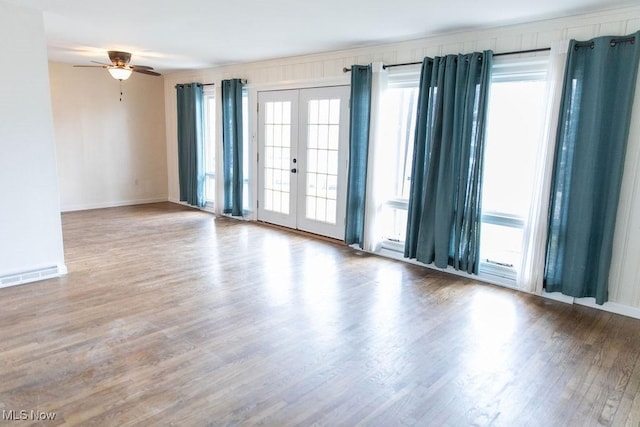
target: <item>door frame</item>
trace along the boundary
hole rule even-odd
[[[297,195],[297,179],[289,179],[289,214],[282,214],[277,212],[264,209],[263,190],[264,171],[265,159],[264,146],[265,112],[261,111],[259,106],[258,113],[258,131],[257,148],[258,152],[257,183],[256,201],[257,205],[257,220],[296,229],[297,207],[293,195]],[[299,99],[298,90],[284,90],[280,91],[267,91],[258,93],[258,106],[263,102],[291,101],[291,126],[290,163],[292,159],[297,158],[297,142],[299,133],[298,126],[298,119],[293,117],[294,112],[298,113],[298,101]],[[292,169],[291,163],[287,169]]]
[[[350,114],[350,86],[341,81],[340,84],[321,86],[308,86],[266,89],[255,91],[257,117],[255,121],[257,127],[255,131],[256,139],[256,157],[258,164],[256,170],[256,217],[257,221],[263,221],[328,237],[343,240],[345,228],[348,168],[349,155],[348,142]],[[340,112],[339,140],[344,143],[339,146],[338,163],[339,171],[337,184],[339,189],[336,212],[336,224],[325,224],[321,222],[305,218],[306,202],[302,189],[306,188],[306,152],[302,152],[301,145],[307,146],[307,99],[313,96],[314,92],[319,94],[315,97],[332,96],[331,92],[344,99]],[[290,198],[292,205],[295,200],[297,204],[290,212],[295,212],[295,216],[292,221],[283,220],[269,211],[265,211],[263,203],[264,157],[264,112],[260,111],[262,102],[270,102],[263,97],[269,98],[269,94],[285,94],[296,92],[298,96],[296,102],[292,104],[292,139],[296,138],[295,150],[292,146],[291,159],[296,158],[297,162],[296,168],[302,171],[290,183],[296,181],[296,185],[290,185]],[[297,119],[293,118],[296,111],[298,115]],[[297,123],[294,131],[293,121]],[[287,100],[281,97],[277,100]],[[299,193],[303,196],[298,197]],[[301,120],[304,115],[305,119]]]
[[[338,177],[337,188],[343,190],[337,192],[336,224],[325,223],[308,219],[303,215],[299,215],[297,219],[297,229],[337,239],[344,240],[345,231],[346,208],[349,147],[349,106],[350,88],[345,85],[319,88],[300,89],[299,108],[300,117],[308,117],[308,100],[320,97],[344,97],[344,105],[340,110],[339,140],[344,142],[338,149]],[[300,120],[299,129],[299,146],[308,147],[306,129],[307,120]],[[302,171],[308,171],[306,155],[298,148],[298,160]],[[306,212],[306,202],[305,197],[297,198],[298,206],[298,212]],[[306,188],[306,174],[299,174],[298,179],[299,190]],[[314,96],[315,92],[319,95]]]

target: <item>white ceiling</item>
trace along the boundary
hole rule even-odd
[[[160,71],[201,68],[377,44],[385,42],[412,39],[449,32],[524,22],[636,5],[638,0],[394,0],[245,0],[227,1],[193,0],[4,0],[43,11],[50,60],[87,65],[90,60],[108,62],[106,50],[125,50],[133,53],[132,64],[153,66]]]

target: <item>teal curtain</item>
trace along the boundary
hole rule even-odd
[[[479,52],[424,59],[421,73],[406,236],[404,256],[425,263],[434,263],[437,267],[444,268],[450,265],[459,270],[478,274],[481,209],[481,190],[485,127],[487,112],[488,93],[493,57],[492,51]]]
[[[600,37],[584,42],[572,40],[569,47],[557,137],[549,219],[549,229],[545,270],[545,285],[548,292],[558,291],[574,297],[595,297],[597,303],[602,304],[608,300],[608,278],[611,261],[613,237],[627,142],[640,53],[640,31],[628,37]]]
[[[349,157],[345,235],[345,243],[350,244],[358,244],[362,248],[364,232],[365,204],[367,169],[371,104],[372,70],[371,65],[362,66],[358,65],[352,65],[351,71],[350,118],[349,147]]]
[[[222,99],[223,163],[224,197],[223,212],[236,216],[243,216],[243,146],[242,83],[240,79],[222,80]]]
[[[204,168],[203,129],[203,88],[201,84],[194,83],[190,84],[176,84],[177,98],[177,117],[178,161],[180,200],[194,206],[202,207],[205,205],[204,188],[205,175]]]

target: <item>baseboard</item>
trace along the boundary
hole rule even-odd
[[[576,298],[556,292],[550,293],[544,292],[539,296],[549,299],[569,304],[573,304],[580,305],[629,317],[640,319],[640,308],[635,307],[613,302],[606,302],[601,305],[595,303],[595,298]]]
[[[482,282],[524,292],[516,286],[512,282],[497,276],[489,275],[485,274],[481,275],[473,275],[460,270],[456,270],[451,267],[445,268],[439,268],[432,264],[425,264],[414,259],[405,258],[402,253],[389,249],[383,248],[375,252],[368,252],[382,257],[389,258],[430,269],[466,278],[476,281]],[[356,245],[351,245],[352,248],[361,251]]]
[[[0,288],[14,286],[59,277],[67,274],[67,267],[63,264],[58,264],[60,265],[49,266],[27,271],[26,271],[0,276]]]
[[[606,302],[602,305],[597,305],[594,298],[576,298],[574,303],[576,304],[590,307],[617,314],[622,315],[629,317],[640,319],[640,308],[629,306],[614,302]]]
[[[595,304],[595,298],[576,298],[557,292],[549,293],[543,290],[542,295],[532,294],[552,300],[564,303],[581,305],[629,317],[640,319],[640,308],[629,306],[614,302],[607,302],[602,305]],[[421,263],[414,260],[405,258],[398,253],[390,250],[383,249],[373,254],[398,260],[455,275],[504,287],[516,290],[522,292],[529,293],[518,288],[507,282],[498,280],[493,280],[485,276],[481,277],[450,269],[441,269],[434,266]],[[352,246],[355,250],[361,250],[359,248]]]
[[[543,297],[544,298],[552,300],[569,304],[573,304],[575,299],[571,296],[565,295],[559,292],[546,292],[546,290],[543,290],[541,294],[539,296]]]
[[[113,202],[105,202],[101,203],[89,204],[67,206],[63,206],[61,210],[63,212],[67,212],[107,208],[112,207],[129,206],[133,205],[155,203],[168,201],[166,196],[143,199],[128,200]]]

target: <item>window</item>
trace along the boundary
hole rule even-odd
[[[546,98],[546,85],[548,58],[495,59],[490,92],[483,176],[481,240],[480,248],[481,272],[507,278],[514,279],[519,268],[522,254],[523,230],[527,221],[533,187],[535,161],[543,130]]]
[[[412,161],[419,86],[419,66],[389,71],[388,84],[381,104],[382,112],[381,116],[384,121],[382,125],[386,151],[383,155],[390,166],[389,171],[390,181],[387,188],[382,190],[385,201],[381,214],[381,230],[384,241],[384,246],[390,249],[403,250],[403,243],[405,239],[408,204],[410,190]]]
[[[514,280],[519,269],[523,242],[523,231],[528,219],[529,205],[534,183],[534,167],[538,144],[541,140],[544,124],[546,84],[548,60],[545,56],[521,59],[495,58],[491,83],[484,164],[480,255],[481,259],[480,274]],[[382,100],[383,134],[387,151],[383,154],[389,165],[390,188],[384,193],[388,195],[380,216],[381,229],[384,239],[383,248],[403,251],[405,237],[412,162],[420,69],[404,67],[400,71],[393,70],[389,72],[387,89]]]
[[[245,211],[250,210],[250,188],[249,184],[250,170],[250,164],[249,160],[250,156],[251,138],[249,131],[249,119],[248,94],[248,90],[243,85],[242,92],[242,106],[243,128],[243,203],[243,210]]]
[[[213,86],[205,86],[204,91],[204,139],[205,171],[205,199],[207,208],[213,209],[215,204],[216,182],[216,162],[215,127],[216,121],[215,94]]]

